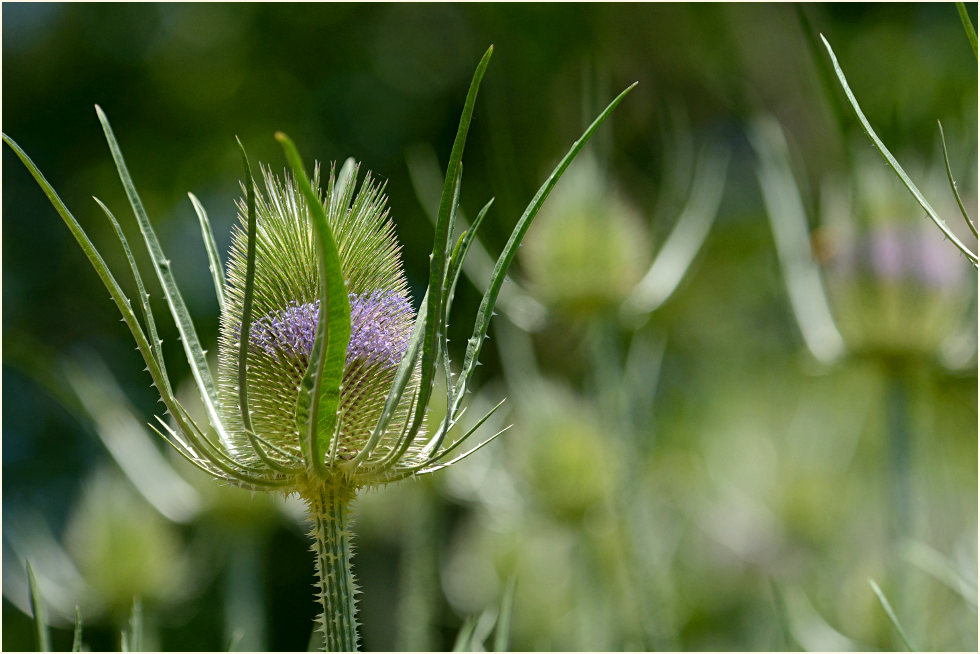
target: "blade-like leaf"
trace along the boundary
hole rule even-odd
[[[437,221],[439,198],[443,181],[437,158],[432,148],[418,147],[408,153],[406,163],[412,184],[418,199],[431,223],[435,225]],[[496,305],[517,326],[526,331],[538,332],[544,324],[546,311],[542,305],[524,290],[512,279],[506,278]],[[469,255],[461,258],[462,271],[481,294],[485,291],[494,266],[494,260],[477,238]],[[456,220],[464,231],[470,229],[463,213],[461,209]]]
[[[166,258],[130,175],[108,120],[101,108],[96,104],[96,111],[103,128],[109,148],[125,191],[135,215],[156,272],[179,333],[192,374],[197,384],[210,422],[217,432],[222,444],[231,451],[233,446],[225,430],[219,413],[216,388],[202,348],[189,313],[172,274],[170,260]]]
[[[166,374],[165,364],[160,346],[162,342],[159,338],[149,301],[149,295],[146,291],[141,275],[137,266],[128,242],[117,220],[110,210],[98,198],[93,197],[110,221],[124,250],[137,286],[141,306],[148,333],[150,347],[163,374],[164,381],[169,385],[169,380]],[[167,393],[171,392],[168,386]]]
[[[833,51],[825,37],[821,33],[821,38],[830,56],[835,72],[849,102],[865,132],[881,155],[934,223],[953,244],[960,250],[976,268],[978,261],[978,256],[970,250],[955,236],[946,223],[935,211],[921,192],[874,131],[861,109],[855,97],[848,84],[843,72]]]
[[[528,228],[547,197],[566,169],[598,128],[621,101],[637,85],[634,83],[622,91],[591,124],[574,144],[535,195],[519,220],[497,262],[488,287],[484,295],[476,318],[473,334],[468,342],[463,368],[457,381],[456,402],[458,404],[478,362],[478,357],[489,326],[495,304],[506,273]]]
[[[308,370],[302,382],[297,408],[297,422],[301,429],[301,442],[307,463],[321,474],[325,469],[324,454],[330,450],[330,441],[336,426],[347,349],[351,333],[350,305],[337,248],[322,204],[313,189],[303,167],[302,161],[292,141],[283,132],[277,132],[276,138],[282,146],[299,188],[306,198],[316,231],[320,272],[320,309],[316,334]]]
[[[957,9],[976,59],[978,56],[978,41],[976,32],[963,2],[956,2]]]
[[[442,319],[444,312],[443,289],[447,263],[447,252],[453,203],[460,172],[462,158],[479,88],[486,69],[493,52],[491,45],[483,56],[474,74],[467,94],[449,161],[439,207],[432,252],[430,256],[430,271],[428,287],[429,299],[426,318],[426,329],[422,350],[420,396],[411,432],[416,432],[421,425],[431,392],[432,382],[444,326]]]
[[[909,638],[888,600],[878,585],[873,579],[869,578],[868,581],[872,589],[882,606],[886,614],[898,633],[906,648],[910,651],[917,651],[917,648],[911,643]]]
[[[207,213],[200,201],[194,194],[189,192],[188,194],[199,220],[202,232],[202,236],[209,262],[209,268],[212,275],[219,310],[223,311],[225,306],[224,293],[224,270],[221,264],[214,236]]]
[[[29,560],[27,563],[27,568],[28,582],[31,605],[34,621],[36,640],[38,651],[51,651],[49,627],[48,625],[46,608],[41,597],[36,578],[32,567]]]
[[[943,154],[946,173],[952,192],[963,217],[968,226],[975,237],[978,235],[977,229],[968,215],[958,191],[951,169],[948,154],[943,128],[940,121],[937,121],[940,133]]]

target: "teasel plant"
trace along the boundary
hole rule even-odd
[[[226,273],[222,267],[207,213],[197,198],[189,194],[200,223],[221,314],[217,377],[212,372],[172,270],[135,187],[105,113],[96,106],[109,148],[176,327],[208,420],[196,421],[177,397],[165,367],[162,346],[146,288],[127,239],[112,211],[96,198],[123,246],[136,287],[143,323],[95,245],[29,156],[5,133],[3,139],[30,172],[74,236],[110,294],[131,333],[170,420],[158,417],[154,430],[193,465],[218,480],[247,490],[298,494],[308,506],[321,612],[316,619],[326,651],[356,651],[359,638],[352,567],[351,503],[358,490],[434,473],[476,452],[506,430],[501,430],[468,449],[462,447],[503,401],[459,436],[450,436],[466,410],[464,404],[505,276],[527,229],[561,175],[607,117],[636,84],[627,87],[596,117],[538,190],[519,219],[495,265],[478,310],[459,373],[454,375],[447,340],[450,312],[462,264],[493,201],[482,206],[473,223],[454,243],[450,241],[460,204],[463,153],[480,85],[493,51],[492,45],[479,62],[466,96],[441,195],[426,290],[417,314],[410,302],[383,185],[368,175],[357,185],[359,166],[350,158],[322,184],[317,166],[310,180],[295,145],[285,133],[276,133],[293,175],[284,181],[263,168],[265,193],[258,192],[244,147],[239,142],[246,179]],[[427,424],[426,416],[438,367],[443,367],[447,381],[444,418],[437,424]]]

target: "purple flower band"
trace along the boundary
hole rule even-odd
[[[399,364],[408,344],[414,312],[406,298],[391,292],[375,291],[367,295],[350,294],[351,318],[351,334],[346,355],[347,364],[357,361],[393,368]],[[312,352],[319,315],[319,299],[311,303],[292,302],[283,310],[263,316],[252,324],[248,339],[253,347],[261,348],[270,355],[290,354],[308,359]]]

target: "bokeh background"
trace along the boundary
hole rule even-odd
[[[463,631],[465,647],[492,649],[496,617],[514,582],[509,647],[520,650],[893,649],[903,645],[867,580],[877,581],[915,646],[926,649],[977,649],[977,273],[935,229],[870,146],[836,86],[817,33],[827,36],[872,124],[933,203],[973,249],[946,181],[936,119],[943,120],[951,166],[970,215],[977,218],[977,64],[953,4],[466,4],[3,4],[2,15],[3,130],[26,149],[118,272],[126,260],[91,195],[107,203],[140,242],[92,106],[105,109],[206,344],[216,343],[217,309],[189,190],[208,208],[222,254],[227,250],[240,174],[236,134],[256,159],[280,171],[285,163],[273,131],[290,133],[309,163],[355,157],[384,179],[415,302],[424,290],[432,230],[427,211],[448,156],[469,79],[484,49],[495,44],[466,149],[462,207],[471,218],[491,195],[497,200],[481,231],[479,258],[496,257],[527,201],[587,123],[622,87],[639,82],[549,200],[520,254],[485,354],[473,411],[509,397],[497,426],[514,427],[484,451],[438,476],[362,495],[356,533],[363,645],[370,650],[450,649]],[[81,609],[87,647],[118,649],[135,594],[141,597],[145,648],[306,650],[315,608],[301,505],[215,486],[164,449],[142,426],[160,409],[126,329],[76,243],[10,149],[3,148],[3,647],[34,648],[25,571],[30,558],[49,612],[54,647],[69,647],[75,604]],[[460,354],[483,289],[461,282],[451,349]],[[158,289],[152,288],[170,371],[181,380],[188,372]]]

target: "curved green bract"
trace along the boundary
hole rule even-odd
[[[167,302],[176,325],[194,378],[200,390],[207,414],[222,443],[230,450],[232,446],[223,427],[219,413],[216,388],[202,348],[188,311],[170,269],[170,261],[165,256],[134,185],[108,120],[101,108],[96,104],[96,111],[102,126],[121,181],[138,223]]]
[[[347,349],[351,331],[349,302],[346,285],[341,268],[339,254],[322,205],[312,187],[303,167],[302,161],[292,141],[283,132],[276,132],[276,138],[282,146],[300,190],[306,198],[316,230],[320,272],[320,309],[315,340],[308,370],[301,384],[297,407],[297,423],[300,429],[301,446],[308,465],[321,476],[327,471],[323,455],[328,451],[336,426]]]
[[[443,337],[444,327],[442,319],[444,312],[444,302],[443,293],[447,262],[446,254],[450,235],[450,225],[453,215],[454,198],[457,192],[462,158],[479,88],[493,51],[491,45],[483,56],[474,74],[467,94],[449,161],[439,207],[432,252],[430,256],[430,273],[427,293],[429,298],[426,316],[426,328],[422,351],[420,395],[411,431],[415,433],[421,425],[431,392],[432,382],[440,346],[439,341]]]
[[[209,262],[209,267],[215,288],[216,296],[220,311],[224,310],[225,303],[224,294],[224,271],[221,264],[214,236],[207,213],[200,201],[194,194],[189,192],[188,196],[199,219],[204,243]]]
[[[144,319],[148,332],[150,348],[160,368],[163,380],[167,387],[165,392],[172,393],[166,371],[165,364],[160,346],[162,342],[159,337],[149,302],[149,295],[146,290],[127,239],[113,213],[97,197],[92,197],[109,219],[125,252],[132,273],[136,283]]]
[[[519,220],[497,262],[489,285],[483,297],[474,326],[473,334],[469,340],[464,358],[463,369],[458,379],[454,411],[458,406],[468,382],[476,367],[478,358],[504,278],[516,254],[518,248],[528,228],[547,197],[566,169],[598,128],[621,101],[636,86],[636,81],[617,96],[592,123],[575,143],[537,192]]]
[[[955,236],[946,223],[933,208],[875,132],[863,112],[848,84],[845,76],[831,47],[822,33],[821,38],[830,57],[836,74],[849,102],[865,132],[886,162],[934,223],[942,232],[967,258],[976,268],[978,264],[978,256],[970,250]]]

